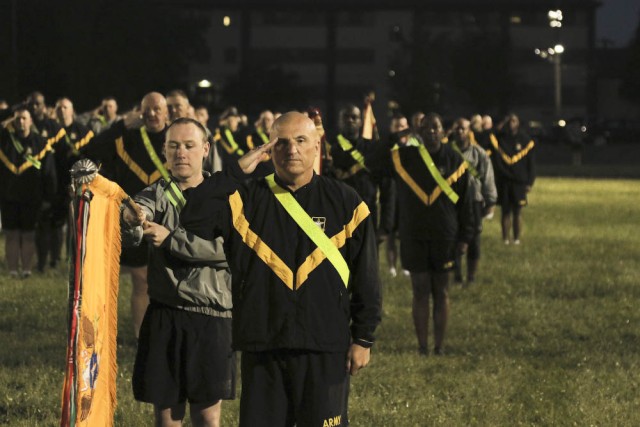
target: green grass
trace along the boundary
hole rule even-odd
[[[451,312],[445,357],[418,357],[410,314],[410,283],[405,277],[389,278],[383,265],[384,312],[370,366],[353,379],[350,400],[350,418],[353,426],[636,426],[640,425],[640,207],[640,181],[542,178],[538,181],[524,213],[525,229],[521,247],[505,246],[501,242],[497,218],[484,224],[483,257],[476,286],[451,288]],[[24,281],[11,281],[4,275],[0,280],[0,424],[15,426],[51,426],[58,422],[65,353],[66,272],[62,269]],[[130,285],[123,279],[120,298],[118,399],[116,426],[151,425],[151,408],[133,401],[130,381],[135,349],[132,336],[128,303]],[[223,426],[237,425],[238,400],[223,403]]]

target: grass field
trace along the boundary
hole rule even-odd
[[[525,213],[525,230],[521,247],[502,245],[497,220],[485,223],[483,258],[476,286],[451,288],[451,313],[445,357],[418,357],[410,314],[410,285],[407,278],[389,278],[385,265],[381,267],[384,289],[383,321],[378,331],[371,365],[353,380],[350,401],[350,419],[353,426],[557,426],[640,426],[640,181],[543,178],[537,182]],[[66,270],[62,269],[23,281],[9,281],[3,268],[0,284],[0,424],[15,426],[53,426],[58,422],[65,349]],[[123,281],[120,295],[118,403],[115,424],[119,426],[151,425],[151,409],[132,400],[130,381],[135,349],[128,308],[129,284]],[[238,400],[223,404],[223,426],[237,426]]]

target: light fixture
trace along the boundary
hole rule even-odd
[[[212,83],[208,80],[204,79],[197,83],[197,86],[201,88],[210,88],[212,87]]]
[[[225,27],[229,27],[231,24],[231,20],[230,16],[224,16],[223,19],[223,24]]]

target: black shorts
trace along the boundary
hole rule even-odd
[[[527,185],[520,183],[503,179],[497,184],[498,196],[498,202],[503,212],[510,212],[515,208],[527,206],[527,193],[526,189]]]
[[[147,241],[143,239],[139,246],[127,247],[123,247],[121,252],[120,263],[122,266],[131,267],[143,267],[147,265],[148,261],[148,254],[149,250]]]
[[[41,211],[40,209],[41,205],[39,202],[35,204],[31,203],[22,203],[6,201],[2,201],[1,204],[0,209],[2,221],[2,228],[6,230],[34,231],[40,216]]]
[[[132,383],[134,396],[137,400],[154,404],[164,408],[188,401],[196,404],[212,405],[221,399],[235,399],[235,372],[236,368],[235,355],[231,347],[231,319],[215,317],[186,311],[151,302],[147,310],[141,327]]]
[[[349,375],[346,371],[346,352],[329,353],[298,350],[276,350],[261,352],[243,352],[241,365],[242,377],[242,392],[240,406],[240,426],[248,427],[261,426],[296,426],[300,427],[329,425],[336,426],[347,426],[347,401],[349,385]]]
[[[447,240],[401,239],[401,259],[403,268],[413,272],[433,272],[437,273],[450,271],[454,266],[456,242]]]

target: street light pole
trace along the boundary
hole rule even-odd
[[[562,115],[562,66],[561,59],[562,55],[558,53],[552,56],[554,65],[554,86],[555,96],[554,96],[555,114],[557,119],[560,119]]]

